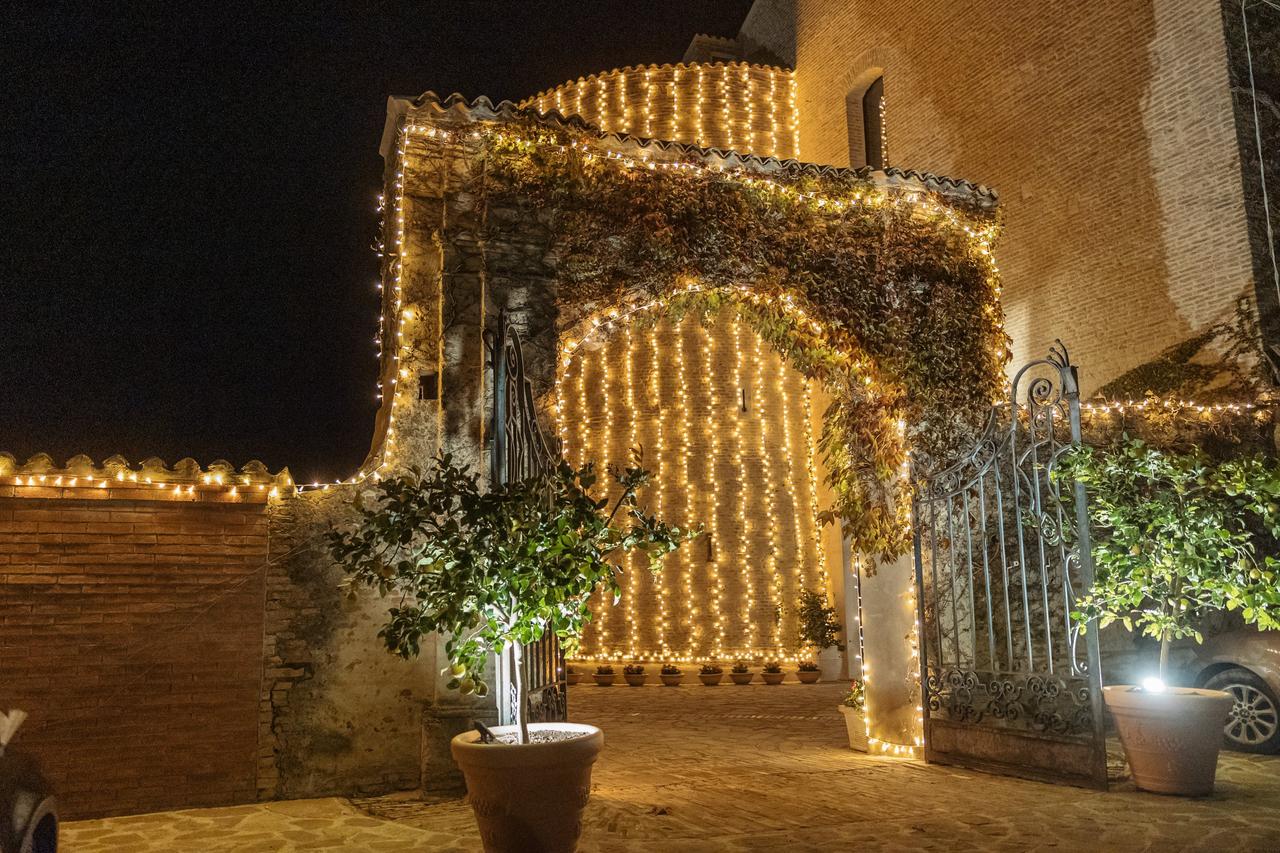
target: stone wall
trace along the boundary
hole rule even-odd
[[[349,522],[351,491],[308,492],[270,507],[271,564],[265,574],[264,642],[258,715],[257,792],[258,799],[292,798],[379,793],[416,788],[421,780],[420,742],[423,717],[434,683],[434,648],[428,643],[424,658],[408,663],[389,654],[376,634],[389,604],[370,594],[347,596],[341,584],[344,575],[327,556],[324,536],[331,525]]]
[[[796,76],[802,160],[840,165],[851,163],[846,101],[884,74],[889,165],[964,176],[999,189],[1007,228],[996,250],[1004,280],[1004,302],[1016,365],[1043,352],[1056,336],[1064,339],[1080,366],[1086,393],[1230,314],[1238,296],[1254,293],[1254,270],[1240,182],[1240,165],[1220,7],[1200,0],[1145,0],[1135,3],[1056,6],[918,0],[890,3],[885,0],[794,0],[751,15],[740,41],[785,47],[791,35],[775,7],[794,6]]]
[[[268,554],[266,494],[252,492],[229,498],[225,489],[179,493],[110,480],[111,486],[53,486],[54,475],[42,486],[0,484],[0,707],[24,709],[31,715],[12,745],[38,756],[57,791],[64,819],[245,802],[254,800],[264,570]]]

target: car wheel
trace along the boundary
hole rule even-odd
[[[1216,674],[1205,682],[1205,688],[1224,691],[1232,695],[1234,704],[1224,727],[1225,744],[1230,748],[1257,753],[1271,753],[1280,751],[1280,702],[1264,681],[1253,673],[1243,668],[1232,668]]]

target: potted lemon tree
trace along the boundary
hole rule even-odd
[[[1280,533],[1280,466],[1256,456],[1215,462],[1198,450],[1182,453],[1158,449],[1128,437],[1113,449],[1076,448],[1065,457],[1054,474],[1083,484],[1087,493],[1095,569],[1094,585],[1077,602],[1071,615],[1083,632],[1094,619],[1101,628],[1117,622],[1159,642],[1158,670],[1141,684],[1104,686],[1104,700],[1114,719],[1138,788],[1164,793],[1202,795],[1212,791],[1223,726],[1234,704],[1230,693],[1168,685],[1170,648],[1174,640],[1189,638],[1201,643],[1201,617],[1214,610],[1238,611],[1246,622],[1263,629],[1280,629],[1280,588],[1275,557],[1257,552],[1260,539],[1272,550]]]
[[[799,625],[799,639],[801,646],[812,649],[817,656],[822,681],[833,680],[840,676],[841,663],[839,650],[837,646],[842,625],[836,617],[835,609],[828,604],[825,594],[814,590],[802,589],[797,610]]]
[[[630,550],[648,554],[650,568],[694,533],[664,523],[641,509],[636,495],[649,478],[637,459],[632,467],[609,470],[619,489],[612,506],[590,494],[597,480],[591,463],[575,470],[562,462],[555,470],[485,489],[478,477],[443,454],[430,470],[382,480],[371,502],[356,497],[357,522],[351,529],[331,531],[329,545],[333,557],[347,571],[349,585],[367,587],[395,601],[379,634],[389,651],[406,659],[418,655],[423,637],[441,633],[449,662],[450,687],[465,693],[486,691],[483,673],[491,656],[512,655],[518,723],[462,734],[452,740],[452,753],[463,772],[486,851],[572,850],[580,831],[580,818],[590,787],[590,771],[604,740],[595,726],[565,723],[528,723],[528,692],[520,682],[523,649],[551,631],[571,654],[589,616],[588,598],[599,588],[619,596],[617,558]]]

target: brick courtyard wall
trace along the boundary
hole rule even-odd
[[[13,744],[38,756],[59,794],[64,819],[244,802],[255,799],[258,704],[263,632],[263,568],[269,551],[265,496],[228,497],[225,491],[175,495],[137,488],[37,488],[0,485],[0,707],[24,709],[31,715]]]
[[[851,163],[846,98],[859,95],[878,74],[884,74],[889,164],[981,181],[1000,190],[1007,228],[996,250],[1004,281],[1004,303],[1016,364],[1042,353],[1056,336],[1064,339],[1080,367],[1088,392],[1229,314],[1238,296],[1253,294],[1253,281],[1221,9],[1203,0],[1145,0],[1129,3],[1062,4],[955,2],[951,0],[795,0],[795,56],[802,160],[840,165]],[[786,43],[790,32],[742,34],[755,43]],[[748,24],[778,29],[775,15],[761,15]]]

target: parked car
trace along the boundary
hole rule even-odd
[[[1235,703],[1224,728],[1225,744],[1229,748],[1258,753],[1280,753],[1280,632],[1240,628],[1209,637],[1204,644],[1196,648],[1190,674],[1194,686],[1225,691],[1234,697]]]
[[[51,787],[34,758],[8,744],[25,716],[21,711],[8,714],[0,711],[0,853],[56,853],[58,845],[58,821],[56,803]]]

